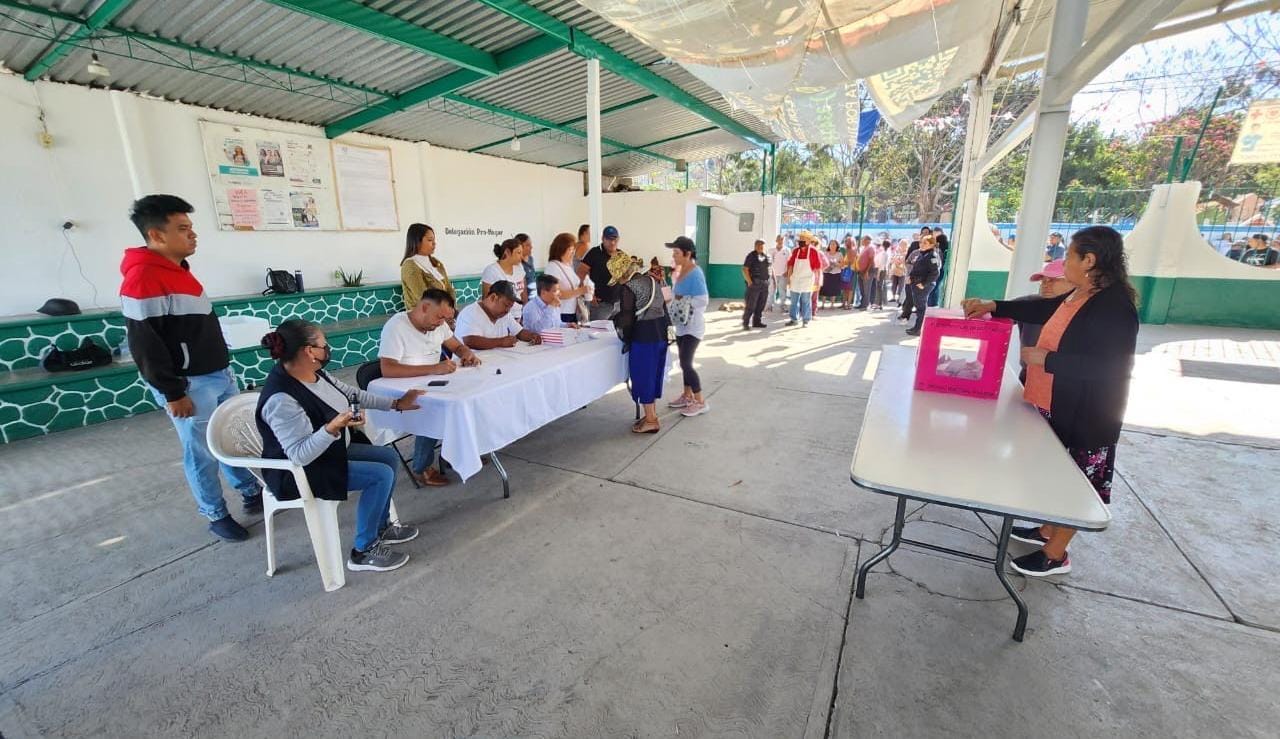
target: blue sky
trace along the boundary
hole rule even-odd
[[[1251,33],[1258,22],[1244,20],[1207,28],[1152,42],[1131,49],[1102,73],[1072,100],[1072,118],[1078,120],[1098,120],[1107,132],[1134,134],[1138,128],[1173,113],[1203,95],[1211,97],[1230,67],[1237,66],[1258,56],[1261,52],[1252,50],[1232,35],[1231,30],[1239,34]],[[1257,16],[1274,29],[1273,38],[1280,33],[1280,20],[1275,16]],[[1210,59],[1217,51],[1225,55],[1225,60]],[[1184,51],[1193,56],[1192,60],[1183,60]],[[1270,59],[1274,63],[1280,63],[1280,59]]]

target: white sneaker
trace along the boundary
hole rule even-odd
[[[685,417],[692,417],[704,414],[709,411],[710,408],[708,403],[704,401],[700,403],[696,401],[691,401],[688,406],[681,411],[681,415]]]

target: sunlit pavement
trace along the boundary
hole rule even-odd
[[[267,579],[261,523],[253,517],[249,543],[214,543],[195,513],[168,420],[156,413],[0,447],[0,545],[5,549],[0,664],[0,731],[6,736],[601,736],[1022,736],[1031,728],[1050,735],[1273,736],[1280,647],[1280,501],[1280,334],[1177,326],[1143,328],[1109,531],[1078,537],[1071,550],[1074,572],[1051,582],[1014,580],[1032,609],[1025,643],[1009,640],[1014,609],[988,568],[904,548],[871,576],[863,602],[849,597],[856,562],[875,551],[892,519],[892,500],[854,489],[847,472],[882,345],[908,339],[886,312],[823,311],[808,328],[782,327],[783,316],[766,313],[770,328],[743,332],[740,313],[712,311],[698,363],[712,412],[689,420],[663,408],[660,435],[630,434],[633,407],[623,389],[513,445],[505,454],[514,494],[505,502],[493,470],[442,490],[414,490],[403,474],[395,497],[402,517],[421,526],[408,566],[390,574],[350,573],[345,589],[323,593],[301,515],[285,513],[277,522],[279,572]],[[915,510],[908,533],[988,554],[991,536],[977,520],[942,508]],[[903,464],[929,464],[929,449],[903,450]],[[341,531],[349,540],[353,505],[344,505]]]

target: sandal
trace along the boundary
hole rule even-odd
[[[633,424],[631,431],[634,433],[641,434],[656,434],[660,429],[660,425],[656,422],[650,424],[643,419]]]

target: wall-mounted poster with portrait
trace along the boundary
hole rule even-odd
[[[202,139],[219,230],[244,231],[283,230],[339,230],[342,226],[339,216],[329,142],[324,138],[204,121],[200,121]]]

